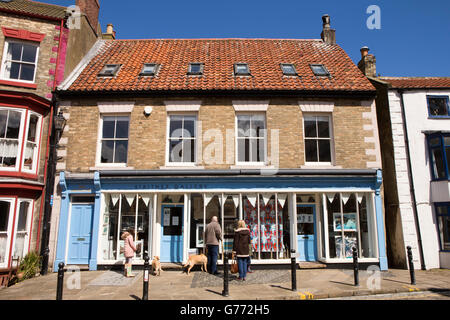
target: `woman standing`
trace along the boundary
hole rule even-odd
[[[233,254],[237,259],[239,272],[239,276],[238,280],[244,281],[247,273],[247,263],[249,256],[250,232],[246,225],[244,220],[240,220],[238,223],[238,229],[235,230],[233,245]]]
[[[124,242],[124,248],[125,264],[125,268],[124,272],[126,277],[132,277],[134,276],[131,271],[132,269],[132,259],[137,249],[136,248],[133,239],[134,230],[128,230],[123,233],[121,237]]]

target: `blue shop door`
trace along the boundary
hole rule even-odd
[[[94,205],[92,204],[73,204],[71,212],[69,242],[67,264],[89,264],[90,253],[91,249],[92,221],[93,219]]]
[[[162,205],[161,228],[162,226],[161,235],[160,262],[182,262],[183,252],[183,205]]]
[[[315,216],[315,205],[297,205],[297,233],[298,251],[299,255],[298,260],[301,261],[316,261],[317,259],[316,255]]]

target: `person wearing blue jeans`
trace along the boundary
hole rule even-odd
[[[239,274],[238,280],[245,281],[247,273],[247,268],[248,268],[247,264],[249,257],[250,232],[246,225],[244,219],[238,222],[238,230],[236,228],[233,243],[233,254],[237,259]]]
[[[221,228],[218,220],[217,216],[213,216],[210,223],[206,226],[205,231],[205,241],[207,252],[207,266],[208,272],[214,275],[218,275],[217,268],[217,264],[219,249],[219,241],[221,240],[222,234]]]

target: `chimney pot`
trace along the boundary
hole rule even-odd
[[[365,46],[360,49],[362,58],[363,58],[368,55],[369,49],[367,46]]]
[[[108,24],[107,26],[106,33],[109,34],[113,34],[113,24]]]
[[[322,16],[323,25],[324,29],[329,29],[330,27],[330,16],[327,14],[326,14]]]
[[[335,31],[334,29],[331,29],[330,24],[330,16],[327,14],[326,14],[322,16],[323,25],[323,29],[321,35],[322,40],[326,43],[329,44],[336,44]]]

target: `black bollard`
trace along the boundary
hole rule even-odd
[[[412,250],[410,246],[407,246],[407,251],[409,266],[411,280],[411,284],[414,285],[416,285],[415,273],[414,268],[413,259]]]
[[[149,258],[147,254],[145,254],[144,257],[144,264],[143,287],[143,293],[142,300],[148,300],[148,296],[149,280],[149,271],[150,269]]]
[[[296,252],[293,248],[291,251],[291,275],[292,287],[292,291],[297,291],[296,271],[296,266],[297,268],[296,262],[296,258],[295,254]]]
[[[64,275],[64,268],[65,264],[62,262],[61,261],[58,265],[59,269],[58,270],[57,283],[57,287],[56,300],[62,300],[63,298],[63,293]]]
[[[229,277],[228,268],[229,270],[228,259],[229,253],[225,253],[224,256],[224,276],[223,287],[222,296],[227,297],[229,296]]]
[[[354,247],[352,248],[353,254],[353,260],[354,276],[354,280],[355,286],[359,286],[359,274],[358,257],[358,253],[356,247]]]

